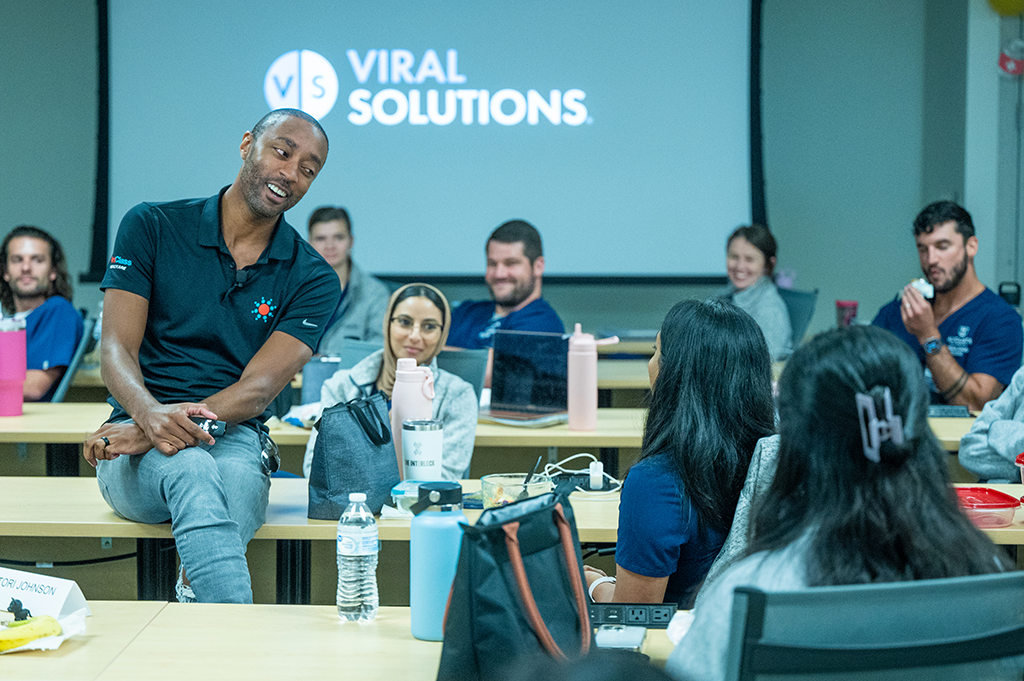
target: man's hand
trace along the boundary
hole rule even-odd
[[[915,288],[909,283],[903,290],[900,308],[903,322],[908,332],[916,337],[919,343],[923,344],[928,338],[934,337],[938,338],[941,334],[935,322],[935,318],[931,303]]]
[[[134,416],[136,423],[141,427],[153,448],[168,456],[172,456],[182,449],[203,443],[213,446],[215,439],[190,419],[191,416],[199,416],[217,421],[217,416],[207,408],[206,404],[184,403],[158,405]]]
[[[131,455],[144,453],[150,450],[152,446],[144,431],[136,423],[109,423],[103,425],[84,442],[83,447],[84,458],[91,466],[95,467],[98,460],[112,460],[122,455]]]

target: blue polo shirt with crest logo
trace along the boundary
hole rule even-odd
[[[942,341],[959,364],[969,373],[982,373],[992,376],[1005,386],[1009,385],[1014,373],[1021,365],[1024,334],[1020,317],[1014,309],[990,289],[986,289],[951,314],[938,326]],[[930,390],[932,403],[940,404],[944,401],[926,366],[926,355],[917,338],[908,332],[902,320],[899,297],[881,308],[871,324],[890,331],[905,341],[916,354],[925,370],[925,376]]]
[[[340,281],[331,268],[282,217],[279,221],[268,245],[257,261],[239,272],[222,236],[218,203],[226,187],[215,197],[160,203],[141,203],[130,210],[122,220],[101,289],[120,289],[148,299],[148,318],[138,357],[147,390],[161,403],[199,402],[238,381],[247,364],[276,330],[287,333],[315,350],[340,296]]]

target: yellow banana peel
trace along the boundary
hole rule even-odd
[[[32,641],[43,638],[62,634],[62,629],[57,620],[49,615],[32,617],[23,621],[12,622],[5,628],[0,628],[0,652],[4,652],[24,645]]]

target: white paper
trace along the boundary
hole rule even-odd
[[[20,600],[24,609],[28,609],[33,616],[49,615],[59,620],[83,608],[87,615],[91,614],[84,596],[76,582],[49,576],[3,568],[0,568],[0,609],[6,609],[12,599]]]
[[[19,647],[0,652],[0,654],[7,654],[18,652],[36,650],[53,650],[58,648],[63,641],[73,636],[86,633],[86,622],[85,618],[89,613],[87,608],[82,608],[58,620],[62,630],[62,634],[58,636],[51,636],[34,640]]]

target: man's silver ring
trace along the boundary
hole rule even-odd
[[[104,442],[105,447],[110,445],[110,441],[109,440],[106,436],[102,436],[100,439]]]

